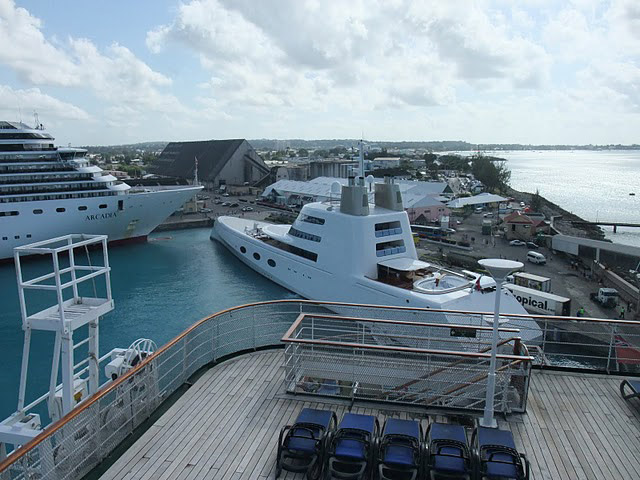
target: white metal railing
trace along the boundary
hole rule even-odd
[[[79,478],[93,469],[146,419],[150,416],[160,403],[187,381],[198,369],[231,355],[264,347],[282,346],[281,339],[301,313],[320,315],[328,313],[363,319],[434,323],[454,323],[465,327],[465,338],[460,331],[448,329],[475,346],[476,352],[482,349],[482,328],[487,326],[484,320],[485,312],[464,312],[292,300],[279,300],[236,307],[216,313],[199,321],[123,375],[80,403],[75,409],[35,438],[13,452],[0,466],[1,480],[35,478],[50,479]],[[518,329],[518,337],[532,337],[536,353],[533,364],[577,367],[587,370],[617,370],[616,346],[611,346],[611,338],[620,332],[632,343],[640,338],[640,322],[598,320],[581,318],[544,317],[528,315],[512,315],[507,327]],[[331,352],[350,356],[359,355],[363,360],[375,362],[377,357],[351,349],[345,352]],[[364,381],[350,387],[354,396],[371,394]],[[422,392],[398,390],[396,395],[408,402]],[[348,333],[366,342],[368,333],[363,327]],[[478,375],[484,375],[485,363],[479,363]],[[511,332],[501,332],[502,340],[512,337]],[[293,361],[303,362],[305,358],[301,353]],[[438,367],[429,367],[431,372],[438,373]],[[586,354],[579,351],[580,347],[587,348]],[[318,328],[312,336],[317,340]],[[589,351],[594,344],[597,351]],[[397,356],[400,363],[403,354]]]
[[[287,344],[285,352],[285,386],[288,392],[399,403],[407,403],[427,407],[451,408],[476,411],[484,406],[493,327],[399,321],[312,314],[301,314],[282,340]],[[518,336],[518,329],[502,328],[499,333],[508,336],[499,343],[497,391],[495,398],[495,409],[504,413],[525,412],[532,358]]]

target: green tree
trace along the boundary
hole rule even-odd
[[[511,171],[506,166],[504,161],[497,161],[494,157],[476,156],[472,160],[472,172],[476,179],[480,181],[486,186],[489,191],[496,192],[504,192],[508,187],[511,175]]]
[[[542,201],[541,197],[539,193],[539,189],[536,189],[536,191],[531,200],[531,209],[535,212],[540,212],[542,205]]]
[[[309,154],[308,150],[304,148],[300,148],[298,151],[298,155],[302,157],[307,157]]]

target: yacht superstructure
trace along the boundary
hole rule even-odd
[[[198,186],[143,189],[132,188],[89,162],[84,149],[55,147],[53,137],[40,125],[32,127],[20,122],[0,121],[0,260],[10,258],[14,247],[56,236],[79,232],[108,235],[109,241],[144,239],[160,223],[203,188]]]
[[[495,299],[495,282],[489,276],[465,275],[444,269],[418,259],[407,214],[403,209],[399,188],[388,177],[384,183],[375,184],[375,203],[370,204],[364,178],[351,178],[348,186],[342,186],[341,202],[310,203],[304,206],[293,225],[277,225],[233,217],[219,217],[214,225],[211,237],[219,241],[248,266],[282,286],[308,299],[384,305],[487,312],[493,310]],[[501,313],[527,314],[514,296],[504,289],[501,293]]]

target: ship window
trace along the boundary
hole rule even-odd
[[[247,250],[246,249],[244,246],[241,246],[240,249],[241,253],[245,254]]]
[[[21,236],[18,235],[14,236],[14,239],[20,239],[20,237]]]
[[[321,241],[321,237],[320,236],[301,231],[293,227],[290,227],[289,232],[289,234],[295,237],[316,242],[320,242]]]
[[[34,209],[33,212],[35,214],[42,214],[43,212],[43,210],[41,209]]]
[[[61,212],[65,212],[65,208],[61,207],[57,207],[59,208],[56,208],[56,212],[63,213]]]
[[[107,208],[107,204],[100,204],[99,207],[101,209],[105,209]]]
[[[276,262],[272,259],[268,259],[267,262],[268,265],[272,267],[275,267],[276,266]]]
[[[122,211],[123,209],[124,211],[124,201],[122,200],[118,200],[118,210]]]
[[[381,257],[389,255],[404,253],[406,252],[406,248],[404,245],[404,241],[400,240],[395,241],[383,242],[376,244],[376,256]]]
[[[381,237],[400,234],[402,233],[401,225],[399,221],[390,222],[380,223],[375,224],[375,237]]]
[[[0,216],[15,216],[19,215],[19,212],[17,211],[0,211]]]
[[[4,240],[8,240],[8,237],[5,236],[1,238]]]
[[[260,258],[261,258],[259,253],[255,252],[254,254],[253,252],[253,258],[256,260],[260,260]]]
[[[307,215],[301,215],[301,220],[305,222],[320,225],[324,225],[325,221],[323,218]]]
[[[269,239],[269,244],[275,246],[275,247],[312,261],[317,263],[318,254],[292,245],[290,245],[273,239]]]
[[[78,209],[79,211],[83,211],[87,210],[87,207],[85,206],[79,206]]]

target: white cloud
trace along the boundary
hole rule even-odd
[[[43,116],[50,116],[74,120],[86,120],[90,118],[87,112],[80,108],[72,104],[57,99],[41,92],[39,88],[19,89],[14,89],[6,85],[0,85],[0,114],[2,118],[13,119],[20,119],[21,115],[26,119],[34,110]]]
[[[478,8],[469,8],[467,2],[455,2],[453,6],[430,2],[384,1],[371,2],[359,1],[322,2],[314,1],[281,1],[276,8],[272,4],[242,0],[194,0],[181,6],[173,23],[161,26],[147,33],[147,45],[157,54],[168,44],[186,46],[199,56],[202,66],[213,73],[209,91],[221,108],[254,107],[292,107],[311,110],[349,103],[365,109],[448,104],[455,101],[456,87],[464,83],[481,90],[485,88],[487,79],[505,82],[516,88],[538,88],[547,81],[549,62],[543,49],[510,30],[501,18],[493,18]]]
[[[17,7],[12,0],[0,0],[0,43],[6,47],[0,50],[0,62],[13,70],[28,84],[40,86],[57,86],[87,89],[99,99],[106,102],[105,113],[117,112],[113,105],[126,104],[130,115],[140,120],[151,112],[167,112],[186,113],[186,109],[175,96],[164,92],[172,83],[170,78],[153,70],[124,46],[114,43],[102,53],[90,39],[69,37],[65,42],[55,45],[45,38],[42,32],[42,22],[23,8]],[[10,45],[19,45],[19,48],[9,48]]]

